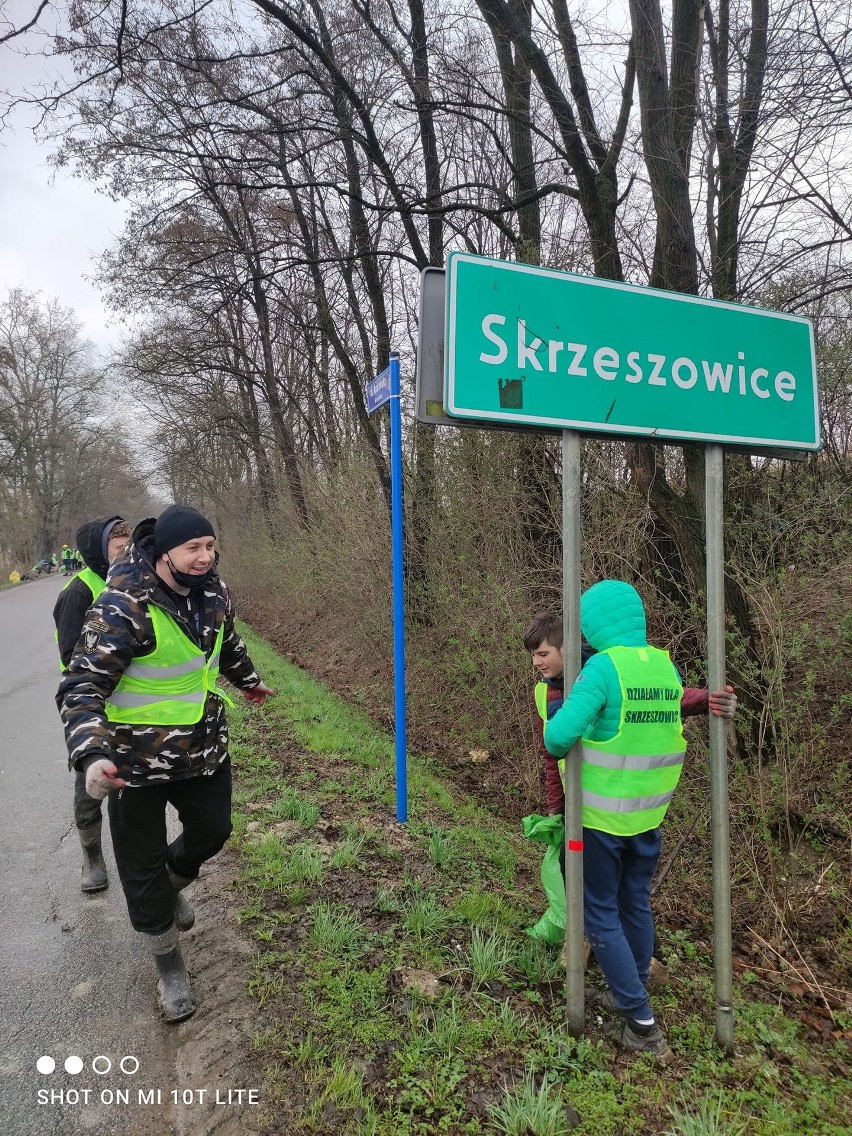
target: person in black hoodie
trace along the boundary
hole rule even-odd
[[[110,564],[124,555],[130,536],[130,526],[120,515],[89,520],[77,530],[76,540],[84,566],[83,570],[72,578],[60,593],[53,612],[62,673],[66,671],[82,632],[88,610],[106,586],[106,578]],[[108,887],[108,878],[102,851],[102,802],[86,794],[84,773],[78,772],[75,777],[74,798],[74,818],[83,851],[81,890],[86,893],[99,891]]]
[[[56,696],[64,724],[71,768],[85,774],[87,793],[97,799],[108,797],[111,838],[131,922],[152,954],[157,971],[160,1007],[166,1021],[177,1022],[193,1014],[195,1003],[179,944],[179,932],[193,926],[194,912],[181,892],[198,877],[200,867],[222,848],[231,832],[231,774],[225,706],[231,698],[216,682],[219,671],[252,702],[259,705],[273,692],[263,684],[234,625],[234,609],[228,590],[218,574],[214,530],[209,520],[192,506],[172,505],[157,518],[141,522],[134,531],[128,557],[110,571],[109,584],[88,613],[82,635]],[[170,802],[180,817],[182,832],[169,843],[164,816]]]

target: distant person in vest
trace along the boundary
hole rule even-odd
[[[167,1021],[179,1021],[192,1015],[195,1005],[177,934],[193,926],[194,912],[181,891],[197,877],[202,864],[221,849],[231,832],[231,772],[224,704],[231,701],[216,685],[219,670],[253,702],[260,705],[272,691],[261,682],[235,626],[232,600],[216,569],[215,533],[209,520],[193,507],[172,504],[157,520],[144,520],[134,530],[128,558],[113,569],[108,586],[88,613],[82,636],[56,697],[65,724],[70,766],[85,773],[87,793],[96,798],[107,797],[113,849],[132,924],[152,952],[157,969],[160,1008]],[[166,803],[174,805],[184,829],[170,845],[166,840]]]
[[[62,563],[62,568],[61,570],[63,575],[70,575],[72,572],[72,550],[66,543],[62,547],[60,554]]]
[[[69,581],[60,593],[53,611],[61,670],[65,673],[81,635],[88,610],[104,589],[110,564],[124,554],[131,535],[128,523],[120,515],[88,521],[77,530],[76,539],[86,567]],[[74,799],[74,818],[84,854],[81,885],[82,892],[96,892],[108,887],[108,878],[102,852],[101,837],[102,831],[101,800],[95,800],[86,793],[84,773],[78,771],[75,776]]]
[[[625,581],[605,580],[588,589],[580,598],[581,631],[596,653],[588,659],[559,711],[544,724],[544,744],[549,753],[561,759],[578,740],[582,740],[584,919],[586,935],[609,988],[599,1005],[618,1014],[620,1020],[605,1032],[623,1048],[666,1060],[672,1056],[646,992],[655,932],[649,893],[661,846],[660,826],[681,774],[686,746],[681,723],[682,682],[667,652],[647,644],[645,611],[637,591]]]

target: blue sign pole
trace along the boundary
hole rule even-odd
[[[403,546],[401,411],[400,402],[400,366],[398,353],[391,352],[389,365],[382,373],[368,383],[366,389],[367,412],[372,414],[388,401],[390,414],[391,516],[392,540],[394,675],[394,694],[396,761],[397,816],[399,822],[407,822],[407,788],[405,690]]]
[[[398,353],[392,352],[390,358],[390,431],[393,599],[394,653],[394,692],[396,760],[397,821],[407,822],[407,772],[406,749],[405,677],[403,549],[402,472],[401,412],[400,399],[400,366]]]

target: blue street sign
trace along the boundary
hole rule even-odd
[[[367,411],[370,415],[391,399],[391,379],[390,366],[367,384],[366,390],[367,400]]]

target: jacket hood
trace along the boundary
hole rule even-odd
[[[102,545],[103,530],[113,522],[124,519],[118,515],[97,518],[83,524],[76,532],[76,545],[87,567],[93,571],[103,579],[108,575],[109,565],[103,553]]]
[[[638,647],[647,646],[645,613],[641,598],[635,589],[626,582],[614,580],[604,580],[590,588],[582,595],[580,603],[580,618],[582,631],[589,643],[599,651],[618,646]]]
[[[156,558],[154,547],[153,534],[156,518],[149,518],[139,522],[132,533],[129,557],[115,564],[110,572],[109,581],[110,587],[127,592],[143,602],[154,601],[158,592],[162,601],[166,585],[157,575],[155,570]],[[205,592],[217,590],[219,585],[218,573],[215,567]],[[172,606],[167,599],[165,606]],[[215,562],[218,566],[218,551]]]

